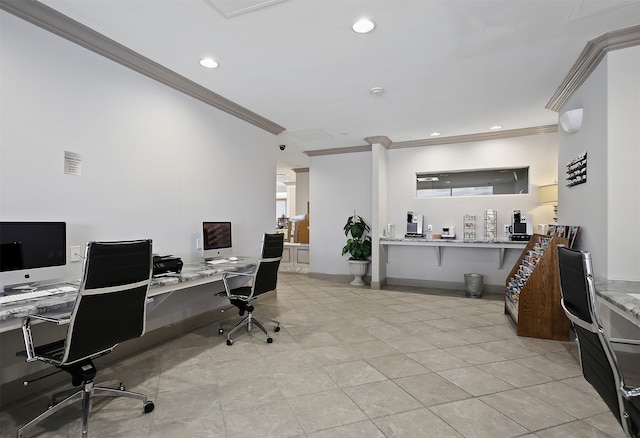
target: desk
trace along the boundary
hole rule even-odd
[[[215,265],[199,262],[184,264],[181,274],[173,274],[157,277],[152,279],[148,294],[148,313],[152,311],[155,307],[172,293],[181,290],[215,282],[221,280],[224,272],[245,272],[256,267],[256,259],[243,257],[236,262],[223,263]],[[74,305],[77,294],[77,290],[48,297],[16,302],[0,306],[0,333],[21,328],[23,318],[31,314],[40,314],[70,308]],[[74,286],[78,288],[78,284],[68,283]]]
[[[148,295],[146,334],[143,337],[123,343],[112,354],[105,356],[105,361],[112,360],[117,357],[132,354],[139,350],[210,322],[229,302],[224,298],[213,295],[224,290],[221,279],[225,272],[244,272],[254,269],[257,262],[255,258],[241,258],[236,262],[232,262],[213,265],[202,262],[185,264],[180,274],[167,275],[152,279]],[[16,357],[15,353],[24,348],[21,329],[24,317],[30,314],[70,310],[74,304],[78,290],[62,294],[20,302],[20,301],[0,306],[0,397],[0,402],[5,403],[37,391],[48,385],[64,380],[64,374],[31,384],[24,389],[22,383],[23,377],[40,372],[48,372],[49,365],[38,363],[27,364],[23,357]],[[41,333],[40,340],[44,343],[63,338],[66,330],[65,326],[46,327],[46,333]],[[247,280],[242,277],[230,278],[232,288]],[[43,324],[35,324],[32,329],[37,330]]]
[[[611,337],[618,337],[636,339],[640,340],[640,299],[632,296],[629,294],[640,294],[640,281],[625,281],[603,280],[596,280],[595,282],[599,308],[602,318],[608,325],[605,329]]]

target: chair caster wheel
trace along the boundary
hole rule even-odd
[[[225,334],[224,333],[224,329],[220,328],[219,331],[219,335]]]
[[[279,332],[280,330],[280,326],[276,326],[274,329],[275,332]]]
[[[226,342],[227,345],[229,346],[233,345],[233,341],[232,339],[228,339]]]
[[[144,413],[149,413],[153,411],[155,407],[154,403],[151,401],[147,401],[144,405]]]
[[[272,343],[273,341],[274,340],[270,337],[267,338],[267,343]]]

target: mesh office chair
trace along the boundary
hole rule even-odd
[[[253,273],[224,273],[223,278],[226,296],[234,306],[238,308],[240,317],[233,328],[227,335],[227,345],[233,345],[232,335],[239,329],[245,325],[250,332],[254,325],[264,332],[268,343],[272,343],[273,340],[264,326],[254,318],[252,313],[255,307],[250,303],[262,294],[276,289],[278,270],[282,256],[284,245],[284,234],[264,234],[262,245],[261,255],[256,268]],[[227,276],[246,276],[247,280],[242,287],[230,289]],[[279,322],[275,321],[274,331],[278,332],[280,329]],[[224,330],[221,324],[218,334],[224,334]],[[245,312],[249,313],[244,316]]]
[[[584,377],[600,395],[620,424],[628,437],[640,438],[640,388],[633,388],[625,384],[624,377],[616,353],[612,347],[612,343],[626,344],[640,346],[640,341],[616,339],[609,339],[603,328],[597,312],[597,304],[590,252],[579,251],[557,246],[562,298],[561,304],[575,331],[579,348],[581,366]],[[637,368],[638,355],[635,359]]]
[[[129,397],[141,400],[145,414],[154,410],[154,404],[144,395],[124,390],[122,383],[118,389],[106,388],[94,386],[93,380],[98,372],[92,360],[109,353],[121,342],[142,336],[145,331],[147,295],[152,271],[152,240],[112,242],[89,242],[86,247],[82,279],[77,297],[71,314],[59,319],[42,315],[32,315],[26,318],[23,324],[23,332],[28,362],[37,361],[45,362],[71,374],[73,387],[83,386],[59,403],[52,397],[52,405],[44,412],[18,429],[18,437],[22,437],[26,430],[78,400],[82,400],[82,434],[86,437],[92,397],[96,396]],[[59,325],[68,324],[66,338],[55,342],[40,346],[34,346],[30,320],[38,320]]]

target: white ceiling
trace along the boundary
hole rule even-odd
[[[395,142],[428,138],[435,130],[446,136],[485,132],[495,123],[509,129],[556,124],[557,114],[544,108],[589,40],[610,31],[640,23],[640,0],[429,0],[419,1],[397,0],[245,0],[40,0],[47,5],[222,96],[286,128],[275,142],[287,146],[279,155],[278,171],[293,175],[289,168],[308,167],[308,158],[302,151],[365,145],[364,137],[383,135]],[[365,35],[355,34],[350,27],[360,17],[370,17],[377,24],[373,32]],[[211,70],[199,66],[199,60],[208,55],[220,62],[220,68]],[[376,97],[368,92],[373,87],[384,87],[384,92]],[[224,13],[245,9],[229,17]],[[252,8],[264,2],[266,7]]]

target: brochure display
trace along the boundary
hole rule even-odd
[[[561,244],[567,245],[567,239],[562,237],[548,236],[534,234],[529,241],[507,278],[505,288],[505,311],[516,323],[518,336],[522,336],[569,341],[570,324],[561,307],[561,295],[560,291],[556,245]]]

